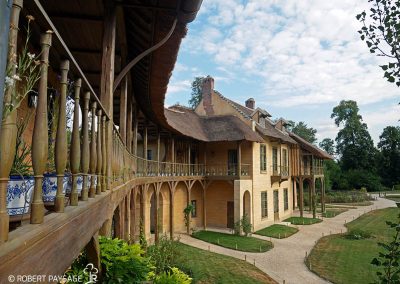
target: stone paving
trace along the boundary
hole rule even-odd
[[[317,241],[324,235],[339,233],[347,230],[344,224],[357,218],[363,214],[372,210],[390,207],[396,207],[395,202],[383,198],[379,198],[370,206],[360,206],[355,209],[351,209],[333,218],[324,218],[323,222],[311,225],[298,226],[299,232],[285,239],[272,239],[274,246],[273,250],[263,253],[252,253],[236,251],[211,244],[191,237],[187,235],[181,235],[181,242],[198,248],[230,256],[244,260],[246,255],[247,261],[253,264],[280,283],[293,284],[307,284],[330,283],[310,271],[304,263],[306,252],[309,253]],[[254,235],[252,236],[269,240],[270,238],[261,236]]]

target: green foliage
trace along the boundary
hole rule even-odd
[[[378,160],[378,167],[379,173],[382,178],[382,182],[385,186],[390,187],[400,183],[400,127],[389,126],[384,128],[383,133],[379,136],[380,140],[378,146],[380,153]]]
[[[16,110],[17,110],[21,103],[25,98],[33,89],[40,77],[40,65],[39,56],[29,53],[29,43],[31,35],[30,23],[34,18],[31,16],[27,16],[28,20],[26,31],[27,36],[22,50],[18,56],[15,54],[18,59],[15,65],[12,63],[7,66],[5,82],[5,93],[3,119]],[[14,70],[16,75],[12,75]]]
[[[368,201],[373,200],[373,199],[370,195],[363,191],[360,191],[354,190],[352,191],[330,191],[326,192],[325,198],[325,202],[328,203],[356,203]]]
[[[145,251],[146,251],[148,246],[146,236],[144,229],[143,219],[141,217],[140,221],[139,230],[139,243],[141,248]]]
[[[79,256],[72,264],[70,268],[64,273],[65,278],[71,277],[71,278],[75,276],[75,277],[79,276],[83,283],[85,283],[89,281],[89,274],[84,271],[85,268],[88,263],[86,252],[84,250]],[[69,283],[71,282],[66,282]]]
[[[324,151],[333,156],[335,153],[335,148],[334,141],[332,139],[328,138],[324,138],[319,144],[319,147],[323,149]]]
[[[16,150],[13,163],[11,170],[10,175],[17,175],[22,177],[26,176],[30,176],[32,173],[32,163],[30,154],[31,152],[31,146],[26,143],[23,138],[23,135],[30,120],[32,116],[33,112],[29,110],[28,114],[21,118],[17,123],[17,133],[16,146]]]
[[[192,283],[192,278],[191,278],[186,274],[175,267],[172,267],[169,271],[165,271],[160,274],[160,275],[156,276],[152,279],[154,284],[188,284]]]
[[[100,243],[101,263],[103,270],[103,283],[139,283],[147,279],[147,275],[153,268],[150,264],[150,260],[142,256],[144,252],[138,244],[130,245],[123,240],[100,237],[99,239]]]
[[[336,139],[336,148],[340,158],[341,169],[344,171],[351,169],[365,169],[371,171],[375,171],[375,166],[374,166],[376,150],[374,147],[372,139],[368,131],[367,125],[362,122],[362,116],[358,113],[359,109],[356,102],[351,100],[347,101],[342,100],[338,106],[334,107],[331,116],[335,121],[336,126],[343,128],[339,130]]]
[[[341,189],[349,190],[351,189],[364,187],[365,188],[369,191],[380,191],[382,188],[381,181],[380,183],[380,178],[376,173],[369,170],[359,169],[351,169],[344,173],[342,177],[346,180],[347,186],[348,187],[342,187]]]
[[[367,13],[364,11],[355,17],[362,23],[362,28],[358,31],[361,36],[361,40],[365,41],[371,53],[386,57],[391,61],[387,64],[380,66],[384,72],[384,76],[388,82],[394,83],[398,86],[400,86],[400,2],[397,0],[368,0],[372,5],[367,19]]]
[[[198,105],[200,102],[202,98],[202,86],[204,78],[205,77],[195,77],[195,78],[191,85],[192,92],[191,93],[191,97],[188,102],[190,107],[193,109],[195,109]]]
[[[298,232],[298,229],[294,227],[287,226],[285,225],[275,224],[268,227],[262,229],[256,232],[256,234],[274,238],[279,238],[279,239],[288,237]]]
[[[400,282],[400,214],[399,214],[397,223],[389,221],[386,222],[389,228],[395,229],[396,232],[391,242],[385,243],[379,242],[378,245],[385,251],[379,253],[379,257],[372,260],[371,264],[372,264],[384,270],[382,271],[378,271],[377,274],[379,281],[376,283],[383,283],[392,284]]]
[[[284,220],[284,222],[289,222],[294,225],[311,225],[313,224],[322,222],[322,220],[317,218],[299,217],[291,217],[289,218]]]
[[[250,220],[247,214],[244,214],[241,219],[234,223],[234,234],[237,235],[241,235],[242,231],[244,235],[247,236],[251,233],[252,225],[250,222]]]
[[[184,219],[185,225],[189,233],[190,229],[190,217],[194,209],[194,206],[192,204],[188,204],[186,208],[185,208],[183,212],[184,214]]]
[[[289,131],[290,131],[301,137],[307,141],[314,144],[317,140],[316,136],[317,130],[311,127],[308,127],[306,123],[302,121],[296,124],[295,122],[291,121],[289,121],[290,126],[287,127]]]
[[[155,245],[149,247],[147,251],[147,255],[155,266],[155,273],[158,274],[163,272],[167,272],[169,269],[175,265],[175,262],[179,255],[179,249],[178,245],[180,240],[170,240],[166,235],[162,235],[158,241]]]
[[[355,240],[368,239],[372,236],[370,232],[359,229],[353,229],[349,231],[344,235],[345,238]]]

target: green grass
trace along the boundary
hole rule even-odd
[[[298,229],[293,227],[287,226],[285,225],[275,224],[260,230],[254,233],[256,234],[269,237],[281,239],[282,238],[286,238],[298,232]]]
[[[352,206],[340,205],[336,205],[326,204],[325,207],[328,208],[342,208],[351,209],[355,209],[358,207]]]
[[[400,195],[393,195],[387,194],[385,198],[396,202],[400,202]]]
[[[291,217],[283,221],[285,222],[289,222],[294,225],[309,225],[322,222],[322,220],[317,218],[299,217]]]
[[[199,231],[192,234],[192,237],[217,245],[231,249],[248,252],[263,252],[267,251],[273,247],[272,243],[268,241],[255,238],[222,233],[210,231]]]
[[[376,242],[389,242],[394,234],[394,230],[388,229],[385,222],[390,220],[396,222],[400,210],[397,208],[388,208],[370,212],[351,222],[346,225],[349,230],[359,229],[369,233],[373,236],[368,239],[355,240],[347,239],[341,234],[324,237],[316,244],[307,261],[311,264],[312,270],[316,273],[334,283],[341,284],[349,283],[358,284],[371,283],[376,277],[377,268],[370,263],[374,257],[377,257],[381,249]]]
[[[178,257],[176,261],[176,266],[191,276],[194,284],[204,284],[208,283],[225,284],[232,284],[251,283],[260,284],[262,283],[273,284],[277,283],[266,274],[253,265],[245,261],[211,252],[199,249],[180,243],[179,248],[180,255]]]
[[[348,211],[348,209],[342,208],[335,209],[331,208],[327,208],[323,214],[322,212],[322,216],[326,218],[331,218],[335,217],[340,214],[344,212]],[[320,210],[319,212],[321,212]]]
[[[363,202],[347,203],[329,203],[335,205],[339,205],[356,206],[368,206],[373,205],[373,202],[371,201],[363,201]]]

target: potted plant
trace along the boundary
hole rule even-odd
[[[24,142],[23,135],[32,114],[30,111],[26,116],[22,118],[17,125],[17,138],[16,149],[13,163],[10,174],[10,179],[7,185],[7,208],[9,216],[12,217],[27,217],[29,214],[34,185],[34,179],[32,175],[32,168],[30,155],[31,147]],[[10,219],[13,221],[13,218]]]

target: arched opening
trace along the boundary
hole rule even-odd
[[[309,179],[305,179],[303,182],[303,194],[304,204],[305,208],[309,207],[309,211],[311,211],[311,181]]]
[[[195,182],[191,190],[191,198],[190,203],[192,204],[193,208],[191,219],[192,220],[191,225],[192,227],[197,228],[204,226],[203,213],[204,208],[203,199],[203,190],[202,186],[200,182]]]
[[[159,222],[159,233],[161,234],[166,233],[170,231],[170,191],[169,187],[167,183],[163,183],[160,190],[159,199],[159,215],[160,213]]]
[[[135,236],[135,240],[136,240],[140,239],[138,238],[140,233],[140,227],[142,220],[141,222],[142,216],[141,212],[142,210],[142,205],[141,201],[142,199],[142,195],[139,187],[137,190],[135,196],[135,203],[136,205],[134,210],[135,212],[134,224]],[[144,226],[144,222],[142,225]]]
[[[148,220],[145,221],[149,223],[148,224],[149,232],[145,232],[147,233],[154,234],[156,229],[156,218],[157,214],[156,213],[157,209],[156,200],[156,190],[153,184],[149,186],[147,194],[148,199],[147,202],[148,211],[146,215],[147,216],[149,216]]]
[[[184,182],[179,182],[176,187],[175,189],[174,198],[174,230],[177,232],[186,232],[186,229],[184,219],[184,209],[186,208],[187,204],[187,188]]]
[[[243,195],[243,215],[247,215],[247,216],[250,220],[251,216],[251,201],[250,192],[247,190],[246,190]]]
[[[114,238],[120,238],[121,236],[121,221],[120,210],[119,205],[115,210],[112,218],[111,227],[111,237]]]

